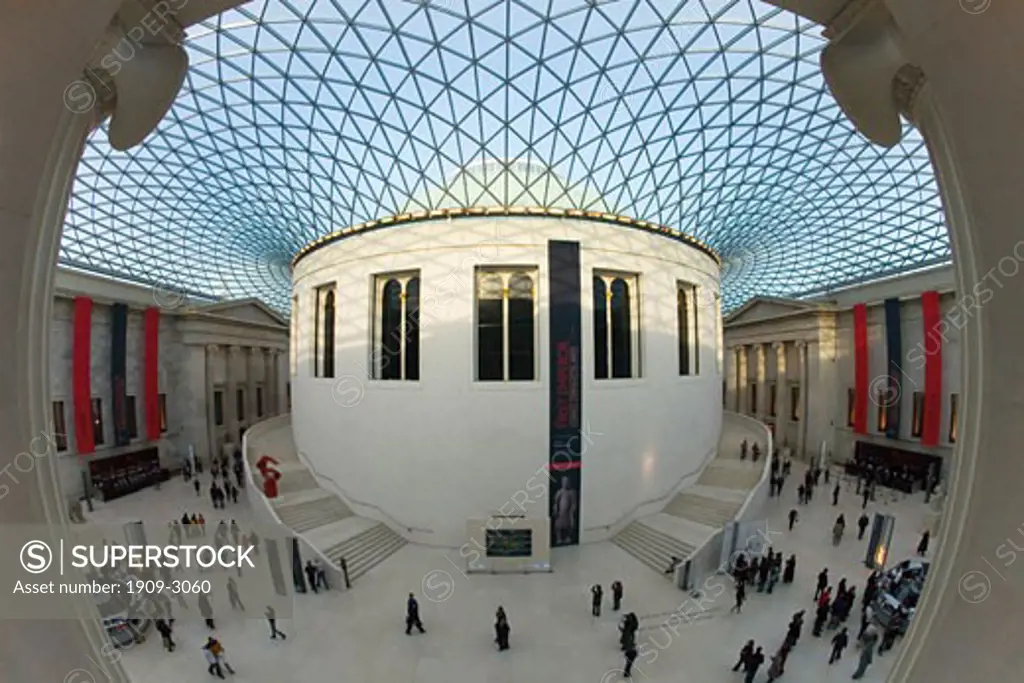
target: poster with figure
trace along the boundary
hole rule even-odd
[[[551,543],[553,547],[578,544],[581,507],[581,449],[581,288],[579,242],[549,241],[549,314],[551,379],[550,386],[549,477],[549,508],[551,527]]]

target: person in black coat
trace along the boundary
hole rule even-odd
[[[837,506],[841,488],[839,483],[837,482],[833,490],[833,506]]]
[[[927,552],[929,544],[930,538],[930,533],[927,529],[922,534],[917,550],[918,555],[925,556]]]
[[[735,604],[731,611],[732,612],[741,613],[742,606],[746,598],[745,589],[745,583],[736,583],[735,600]]]
[[[755,645],[753,640],[748,640],[739,653],[738,660],[732,669],[735,672],[740,670],[754,653]]]
[[[754,653],[749,657],[745,665],[744,670],[745,674],[744,683],[753,683],[754,679],[759,668],[763,663],[765,658],[762,652],[762,648],[758,647]]]
[[[820,595],[826,588],[828,585],[828,569],[824,568],[819,574],[817,580],[816,589],[813,599],[816,601]]]
[[[786,641],[791,649],[794,648],[798,641],[801,634],[803,624],[803,620],[805,612],[801,610],[794,615],[789,625],[787,634]]]
[[[611,584],[613,603],[613,611],[618,611],[621,606],[621,602],[623,595],[623,586],[621,581],[616,580]]]
[[[620,650],[626,651],[635,646],[635,639],[636,633],[639,627],[639,621],[635,614],[631,612],[624,616],[620,625]]]
[[[413,627],[416,627],[420,633],[426,633],[419,616],[418,607],[418,603],[413,593],[409,593],[407,603],[406,626],[406,635],[410,635]]]
[[[495,643],[497,643],[499,651],[503,651],[509,649],[509,640],[510,628],[505,611],[502,606],[499,606],[496,613],[495,631],[496,635]]]
[[[313,562],[308,560],[304,568],[308,583],[314,593],[318,593],[316,567],[311,563]]]
[[[623,671],[623,676],[626,678],[632,678],[631,673],[633,664],[638,655],[636,647],[630,647],[625,652],[625,665]]]
[[[831,665],[835,662],[840,660],[844,649],[848,646],[849,640],[846,626],[832,638],[832,650],[828,664]]]
[[[870,521],[866,513],[862,513],[862,514],[858,520],[858,540],[862,540]]]
[[[827,602],[821,602],[817,608],[815,618],[812,629],[812,635],[815,637],[821,637],[823,629],[829,614],[830,606]]]
[[[795,574],[796,558],[794,553],[786,561],[785,568],[783,573],[782,582],[786,584],[790,584],[794,582]]]
[[[601,606],[603,593],[603,589],[598,583],[591,587],[592,597],[592,616],[599,617],[601,613]]]

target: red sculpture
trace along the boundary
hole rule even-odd
[[[280,463],[268,455],[264,455],[256,462],[256,468],[263,477],[263,489],[264,493],[267,498],[276,498],[278,494],[278,487],[277,482],[281,477],[280,472],[273,466]]]

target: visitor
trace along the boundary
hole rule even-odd
[[[815,619],[812,628],[812,635],[815,637],[821,637],[824,626],[828,617],[829,609],[829,605],[827,601],[819,601],[816,610]]]
[[[173,652],[176,646],[172,638],[172,626],[166,619],[155,619],[155,627],[161,636],[163,645],[168,652]]]
[[[928,549],[930,538],[930,531],[926,530],[922,534],[920,541],[917,547],[917,554],[922,557],[926,555]]]
[[[862,609],[861,623],[857,638],[858,641],[862,639],[868,628],[872,623],[874,615],[874,610],[871,605],[867,605]]]
[[[634,612],[629,612],[622,619],[619,626],[620,630],[620,650],[625,651],[635,646],[635,636],[640,624]]]
[[[858,540],[862,540],[868,526],[870,522],[869,518],[866,513],[862,513],[858,520]]]
[[[591,587],[592,599],[592,616],[596,617],[600,617],[601,613],[601,606],[603,593],[603,589],[598,583]]]
[[[840,660],[844,649],[848,646],[848,635],[847,628],[843,627],[832,639],[832,650],[828,664],[831,665]]]
[[[740,460],[746,460],[748,451],[748,440],[744,439],[740,447]]]
[[[759,445],[756,441],[751,448],[752,462],[756,463],[760,456],[760,449]]]
[[[496,637],[495,642],[497,643],[499,651],[503,651],[509,649],[509,640],[510,628],[505,611],[502,606],[498,606],[496,613],[496,618],[495,627]]]
[[[228,577],[227,588],[229,600],[232,609],[239,609],[243,611],[245,610],[243,602],[241,602],[237,584],[233,577]]]
[[[196,478],[193,482],[194,489],[196,493],[197,497],[201,495],[201,486],[200,482],[198,478]]]
[[[311,561],[307,561],[304,569],[310,589],[315,593],[318,593],[317,582],[317,575],[316,568]]]
[[[795,524],[798,520],[799,515],[796,509],[791,509],[788,514],[789,530],[792,531]]]
[[[781,553],[779,553],[771,564],[769,572],[766,590],[766,594],[772,594],[774,587],[779,581],[781,573]]]
[[[731,670],[735,672],[739,671],[741,667],[743,667],[754,652],[755,644],[754,640],[748,640],[746,644],[741,649],[739,653],[737,662]]]
[[[323,564],[319,559],[314,559],[313,564],[316,570],[316,579],[318,584],[323,587],[324,590],[329,590],[329,586],[327,580],[327,576],[325,568]]]
[[[801,634],[805,611],[801,610],[794,615],[789,625],[787,633],[786,640],[790,649],[794,648],[798,641]]]
[[[742,582],[736,582],[735,601],[734,607],[731,609],[730,613],[734,612],[741,613],[743,603],[746,597],[745,588],[745,584]]]
[[[205,518],[200,512],[197,516],[197,522],[200,535],[205,536]]]
[[[817,601],[823,590],[825,590],[828,585],[828,569],[824,568],[819,574],[817,580],[816,589],[813,600]]]
[[[763,663],[765,658],[761,647],[757,647],[755,652],[749,657],[745,664],[744,669],[745,674],[744,683],[753,683],[754,679],[759,668]]]
[[[631,672],[633,664],[637,656],[637,649],[634,647],[630,647],[624,652],[625,659],[625,663],[623,671],[623,676],[626,678],[632,678]]]
[[[410,635],[413,627],[416,627],[421,634],[426,633],[419,616],[419,612],[418,603],[414,596],[414,594],[410,592],[408,596],[407,604],[406,625],[406,635]]]
[[[795,576],[796,557],[794,553],[787,559],[782,578],[783,583],[788,584],[793,583]]]
[[[798,493],[798,504],[806,504],[808,499],[807,496],[807,489],[805,484],[800,484],[797,489]]]
[[[202,648],[205,658],[208,664],[208,674],[224,679],[225,677],[221,668],[220,662],[216,654],[210,649],[208,641]]]
[[[271,634],[271,639],[275,639],[279,636],[283,639],[287,639],[284,633],[277,629],[276,622],[276,613],[272,606],[268,605],[265,611],[265,616],[268,622]]]
[[[783,666],[786,654],[784,653],[785,645],[783,645],[779,652],[772,656],[770,665],[767,671],[767,681],[770,683],[781,677],[784,672]]]
[[[862,510],[866,508],[871,494],[870,487],[866,482],[862,489]]]
[[[207,643],[206,648],[215,655],[217,661],[220,666],[227,670],[228,673],[234,675],[235,672],[227,660],[224,648],[218,639],[209,636]]]
[[[855,680],[861,679],[869,666],[873,661],[874,651],[874,647],[879,638],[877,632],[873,627],[869,627],[864,633],[860,640],[860,644],[861,651],[857,669],[852,677]]]
[[[212,607],[208,597],[205,593],[200,593],[197,600],[200,613],[205,622],[207,627],[212,631],[215,627],[213,617]]]
[[[665,570],[664,574],[668,575],[673,573],[677,567],[683,560],[675,556],[670,556],[670,563],[669,567]]]
[[[612,610],[617,612],[620,608],[623,595],[623,584],[618,579],[611,584],[613,603]]]
[[[845,518],[841,513],[835,523],[832,534],[834,546],[838,546],[841,542],[844,530],[845,530]]]
[[[833,490],[833,506],[837,506],[839,498],[840,492],[840,485],[837,481]]]

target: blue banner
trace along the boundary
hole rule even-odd
[[[112,304],[111,309],[111,358],[110,362],[111,384],[111,405],[113,421],[114,442],[116,446],[128,445],[131,439],[128,420],[126,377],[127,351],[127,306],[123,304]]]
[[[898,298],[891,298],[884,301],[888,376],[888,389],[885,399],[886,420],[885,431],[887,438],[894,439],[899,438],[900,424],[900,405],[902,394],[902,376],[901,306]]]

